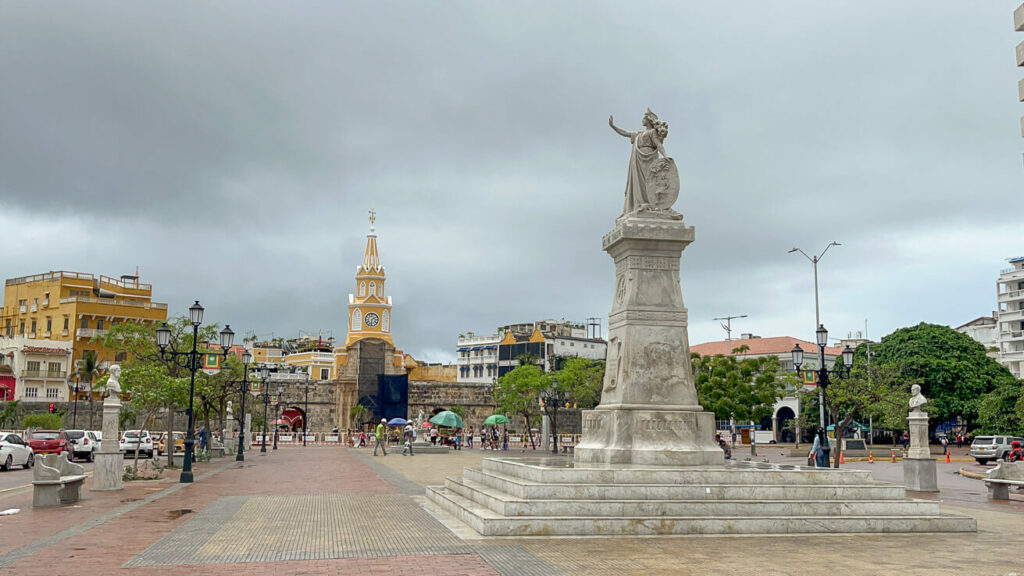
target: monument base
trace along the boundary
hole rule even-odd
[[[94,455],[94,470],[91,487],[91,491],[111,491],[123,489],[124,459],[124,455],[119,452],[99,452]]]
[[[720,465],[724,464],[724,453],[713,441],[715,430],[715,417],[711,412],[680,410],[653,410],[597,409],[583,412],[583,440],[574,450],[574,461],[579,464],[608,464],[662,466],[689,466]]]
[[[904,485],[907,490],[929,492],[938,492],[937,479],[936,461],[930,458],[924,459],[919,459],[907,458],[903,462]]]

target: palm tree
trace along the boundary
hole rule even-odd
[[[76,363],[75,376],[82,382],[86,384],[86,388],[89,392],[90,413],[89,420],[89,429],[93,429],[93,397],[92,382],[99,378],[101,373],[97,356],[96,351],[92,350],[85,350],[81,359]]]
[[[350,417],[353,424],[357,425],[361,429],[363,424],[370,412],[368,408],[361,404],[355,404],[350,410]]]

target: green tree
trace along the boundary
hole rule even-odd
[[[34,413],[25,415],[22,420],[22,427],[28,429],[57,430],[61,428],[62,418],[62,414],[56,413]]]
[[[550,385],[550,376],[543,373],[538,366],[529,364],[519,366],[502,376],[498,378],[494,391],[495,402],[499,411],[507,415],[516,414],[523,416],[531,442],[531,447],[535,448],[531,431],[531,418],[537,417],[540,409],[538,401],[538,394]]]
[[[704,408],[715,413],[717,419],[731,419],[742,422],[749,421],[758,422],[771,416],[774,404],[783,394],[790,380],[779,377],[780,362],[776,356],[748,357],[740,359],[727,355],[703,356],[693,353],[691,357],[699,401]]]
[[[555,374],[560,384],[568,390],[571,401],[583,409],[592,409],[600,403],[605,368],[605,363],[601,361],[595,361],[574,357],[565,359],[560,370]]]
[[[101,374],[97,353],[95,350],[84,350],[82,358],[76,362],[74,374],[82,383],[86,384],[85,389],[89,391],[89,404],[90,408],[89,425],[89,429],[93,429],[93,416],[94,412],[93,408],[94,396],[92,384],[100,378]]]
[[[882,338],[880,344],[872,346],[872,363],[887,364],[897,367],[908,389],[911,380],[920,382],[923,394],[930,400],[930,414],[933,426],[959,416],[971,424],[976,424],[982,412],[982,402],[986,395],[1005,385],[1010,391],[1021,388],[1009,371],[995,360],[987,356],[983,346],[966,335],[945,326],[923,323],[915,326],[900,329]],[[1007,404],[991,399],[988,404],[992,409],[1007,410]],[[1000,418],[998,414],[988,418]]]
[[[456,406],[452,406],[449,410],[457,415],[465,421],[465,416],[467,410],[465,406],[458,405]]]
[[[368,408],[362,404],[356,404],[350,408],[350,417],[353,423],[357,425],[361,429],[372,414]]]
[[[20,401],[16,400],[12,400],[7,402],[6,402],[2,410],[0,410],[0,429],[13,427],[18,420],[21,414],[21,408]]]

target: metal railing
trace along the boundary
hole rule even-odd
[[[151,309],[166,310],[169,306],[165,303],[151,302],[112,298],[101,298],[76,296],[60,299],[61,304],[72,303],[88,303],[134,307],[146,309]]]
[[[79,273],[63,271],[52,271],[46,273],[20,277],[5,280],[5,285],[9,286],[40,281],[51,281],[58,280],[65,278],[79,279],[93,281],[95,277],[91,274]]]
[[[21,376],[25,378],[59,379],[66,379],[67,375],[66,371],[35,370],[22,370]]]

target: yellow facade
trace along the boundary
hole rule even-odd
[[[356,294],[349,294],[348,319],[348,334],[344,346],[338,349],[344,349],[365,338],[375,338],[393,345],[390,332],[392,304],[391,297],[385,293],[386,274],[380,259],[377,244],[377,238],[372,225],[368,236],[363,263],[357,268],[356,281]]]
[[[127,321],[140,322],[162,322],[167,320],[167,304],[152,301],[152,285],[138,283],[137,277],[123,277],[119,280],[105,276],[62,271],[56,271],[36,275],[7,279],[5,284],[0,335],[7,337],[22,335],[30,339],[44,339],[73,342],[72,366],[81,359],[85,350],[95,350],[99,362],[115,362],[114,351],[105,349],[91,340],[96,336],[103,334],[114,324]]]
[[[334,357],[333,353],[325,351],[313,350],[290,354],[284,357],[284,363],[290,366],[304,367],[309,375],[310,380],[317,381],[333,380],[335,376],[334,361]]]

